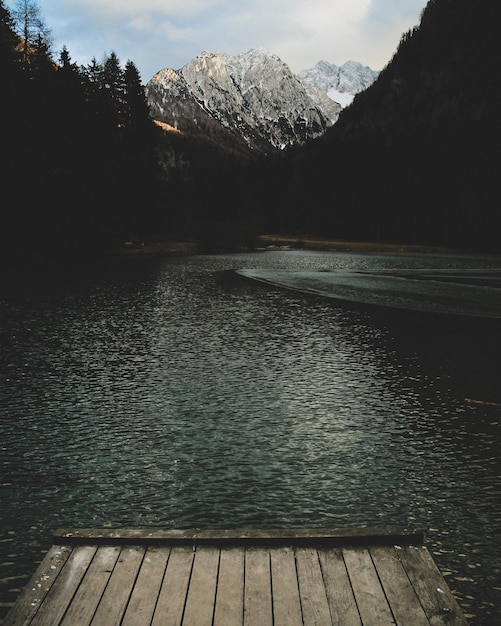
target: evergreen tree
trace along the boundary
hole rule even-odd
[[[59,65],[62,71],[67,72],[78,73],[78,68],[77,64],[72,62],[71,59],[70,54],[66,46],[64,45],[61,51],[59,59]]]
[[[106,124],[110,122],[110,117],[113,118],[109,113],[110,105],[110,98],[105,86],[103,74],[104,70],[103,64],[99,63],[94,56],[90,64],[80,69],[80,73],[83,79],[87,102],[89,103],[89,108],[93,113],[96,126],[104,130]]]
[[[97,58],[93,57],[90,64],[87,66],[82,68],[82,72],[87,78],[90,84],[94,86],[96,91],[103,86],[103,80],[102,76],[103,72],[103,68],[102,64],[98,63]]]
[[[53,61],[51,57],[50,43],[39,34],[36,39],[33,48],[31,56],[31,71],[40,78],[40,73],[48,73],[52,74],[54,72],[55,68]]]
[[[140,75],[136,66],[132,61],[128,60],[125,66],[124,77],[125,102],[126,106],[125,111],[126,126],[136,126],[140,128],[151,125],[151,120],[149,115],[149,111],[144,88],[141,83]]]
[[[124,124],[125,110],[125,84],[124,73],[120,66],[119,59],[114,51],[106,59],[103,66],[103,71],[101,77],[102,84],[109,97],[110,107],[110,113],[113,119],[112,120],[115,126],[121,126]]]

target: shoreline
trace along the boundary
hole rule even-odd
[[[285,235],[266,234],[257,236],[255,249],[243,248],[238,251],[255,251],[300,249],[314,251],[364,253],[411,253],[460,254],[462,253],[442,246],[399,244],[378,242],[369,242],[347,241],[309,235]],[[170,256],[203,254],[199,241],[191,240],[153,240],[147,243],[127,241],[119,248],[115,249],[113,253],[122,256]]]
[[[443,246],[400,244],[379,242],[364,242],[340,240],[318,236],[310,235],[277,235],[268,234],[259,236],[259,241],[266,245],[267,249],[275,247],[281,248],[288,247],[295,249],[301,249],[322,251],[345,252],[349,252],[410,253],[439,253],[444,254],[458,252]]]

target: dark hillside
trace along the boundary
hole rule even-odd
[[[420,26],[405,34],[394,57],[371,88],[360,94],[328,132],[303,146],[265,156],[228,134],[217,133],[210,124],[181,133],[166,133],[152,123],[137,67],[129,60],[122,69],[115,54],[82,68],[73,63],[65,48],[56,62],[42,33],[35,32],[27,47],[4,1],[0,0],[0,66],[3,90],[0,102],[1,152],[4,158],[0,178],[2,200],[0,208],[1,256],[20,255],[27,258],[102,253],[129,239],[198,238],[208,251],[252,246],[257,232],[307,233],[342,239],[450,246],[463,249],[501,252],[498,230],[501,190],[498,180],[501,163],[501,81],[498,33],[501,4],[487,0],[431,0],[424,11]],[[172,101],[171,107],[182,107],[184,102]]]
[[[95,62],[84,68],[72,62],[65,47],[56,62],[52,57],[49,38],[40,27],[42,22],[38,7],[32,3],[24,25],[15,22],[4,3],[0,0],[0,73],[2,80],[2,97],[0,101],[0,126],[2,165],[0,172],[0,230],[1,234],[0,257],[35,260],[101,253],[133,233],[150,234],[158,222],[158,193],[164,189],[158,164],[157,149],[160,133],[150,118],[139,74],[133,62],[127,61],[123,69],[114,52],[101,63]],[[27,42],[20,34],[31,34]]]
[[[303,216],[295,228],[322,232],[341,237],[417,243],[436,243],[468,249],[501,250],[496,228],[501,210],[501,193],[497,178],[500,167],[501,118],[499,111],[501,100],[501,82],[498,26],[501,18],[501,4],[484,0],[431,0],[424,11],[420,26],[405,34],[394,57],[371,88],[357,96],[352,106],[343,112],[339,121],[323,138],[290,156],[294,188],[287,199],[293,214]]]

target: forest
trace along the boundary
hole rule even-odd
[[[497,229],[501,200],[499,183],[501,124],[498,108],[501,96],[497,34],[501,5],[484,0],[431,0],[423,12],[420,25],[403,35],[398,49],[373,86],[359,95],[323,137],[281,153],[262,156],[212,136],[167,133],[151,120],[139,72],[131,59],[122,66],[115,53],[82,67],[75,64],[65,46],[54,60],[49,31],[34,0],[19,0],[12,11],[0,0],[0,74],[2,81],[0,116],[2,143],[0,226],[2,235],[1,255],[37,258],[110,253],[125,240],[196,239],[204,250],[250,248],[259,233],[313,234],[348,240],[440,245],[465,251],[501,252]]]
[[[139,73],[133,62],[128,61],[123,69],[114,52],[100,63],[94,59],[88,67],[79,67],[72,62],[68,50],[64,47],[57,61],[52,59],[50,36],[37,5],[27,0],[19,2],[14,16],[0,0],[0,74],[2,78],[2,97],[0,101],[0,120],[2,141],[1,208],[2,256],[16,254],[22,257],[43,257],[101,253],[130,232],[149,231],[157,221],[155,199],[162,185],[157,156],[158,134],[149,114]]]
[[[500,170],[501,118],[499,111],[501,84],[497,27],[501,17],[501,5],[495,2],[464,0],[431,0],[423,11],[420,25],[403,35],[395,55],[371,87],[357,96],[351,106],[344,110],[338,123],[319,140],[290,156],[286,177],[294,183],[287,205],[297,217],[296,228],[317,231],[349,239],[376,240],[414,244],[438,244],[461,250],[501,251],[498,227],[500,222],[501,198],[498,174]]]

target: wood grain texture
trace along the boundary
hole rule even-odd
[[[243,624],[244,604],[244,569],[245,553],[244,548],[230,548],[221,551],[220,556],[219,570],[216,601],[215,607],[214,626],[240,626]]]
[[[116,564],[104,593],[91,623],[94,626],[120,626],[123,617],[143,559],[145,551],[143,547],[124,547],[121,550]]]
[[[417,547],[407,546],[398,551],[398,555],[409,579],[419,598],[430,624],[438,626],[442,625],[453,626],[467,626],[467,622],[448,586],[425,546]]]
[[[341,549],[337,548],[335,549],[319,549],[319,555],[326,591],[327,598],[331,613],[332,624],[335,626],[361,626],[361,621],[350,580],[347,571]]]
[[[274,626],[302,626],[303,622],[297,570],[295,552],[292,548],[278,548],[270,551],[271,563],[272,591]]]
[[[195,546],[221,544],[219,545],[257,546],[266,545],[273,547],[278,545],[311,546],[315,547],[337,545],[344,546],[348,545],[399,544],[419,544],[423,542],[424,532],[420,529],[393,526],[380,528],[360,527],[356,528],[312,529],[289,529],[209,530],[186,530],[140,529],[123,528],[115,529],[106,528],[102,529],[58,529],[54,534],[54,543],[70,544],[89,543],[109,545],[113,543],[134,545],[145,544],[178,544]]]
[[[67,611],[64,616],[62,623],[65,626],[72,626],[76,624],[83,626],[90,624],[96,611],[112,573],[120,553],[120,548],[116,546],[101,546],[98,549],[84,576],[80,585]]]
[[[202,547],[197,549],[194,556],[194,560],[183,621],[184,624],[196,624],[202,626],[212,626],[214,610],[219,562],[219,550],[212,548]]]
[[[80,546],[71,552],[71,554],[65,563],[58,576],[55,580],[44,601],[31,623],[41,626],[52,626],[60,623],[78,588],[97,550],[97,546]]]
[[[147,549],[121,626],[136,626],[149,625],[151,623],[170,554],[170,548],[164,549],[156,547],[152,547]]]
[[[191,531],[154,531],[137,529],[106,533],[96,542],[95,535],[85,530],[72,531],[68,544],[58,543],[49,551],[4,621],[4,626],[114,626],[346,626],[374,626],[378,624],[404,626],[466,626],[466,621],[454,597],[426,548],[419,541],[393,542],[387,528],[376,534],[363,528],[358,533],[349,528],[342,545],[342,533],[314,530],[309,537],[305,529],[289,531],[280,537],[277,531],[206,531],[193,535]]]
[[[48,593],[52,587],[73,550],[72,546],[58,545],[53,545],[44,558],[34,575],[24,588],[16,603],[9,612],[3,622],[3,626],[24,626],[30,623],[44,601]]]
[[[382,588],[369,551],[367,548],[356,548],[352,549],[343,549],[343,556],[347,569],[362,622],[367,624],[386,626],[394,623],[392,612],[388,604],[386,597]]]
[[[270,564],[270,559],[269,550],[262,548],[247,548],[245,556],[244,608],[244,626],[273,626],[273,621],[272,606]]]
[[[409,580],[395,548],[382,548],[378,546],[369,549],[382,586],[394,616],[396,624],[401,625],[411,624],[415,626],[425,626],[429,623],[415,590]]]
[[[330,611],[322,574],[319,557],[316,549],[312,548],[297,548],[296,553],[298,578],[304,622],[308,624],[331,624]]]
[[[193,549],[185,547],[172,548],[168,562],[153,619],[152,626],[180,626],[182,621],[194,555]]]

